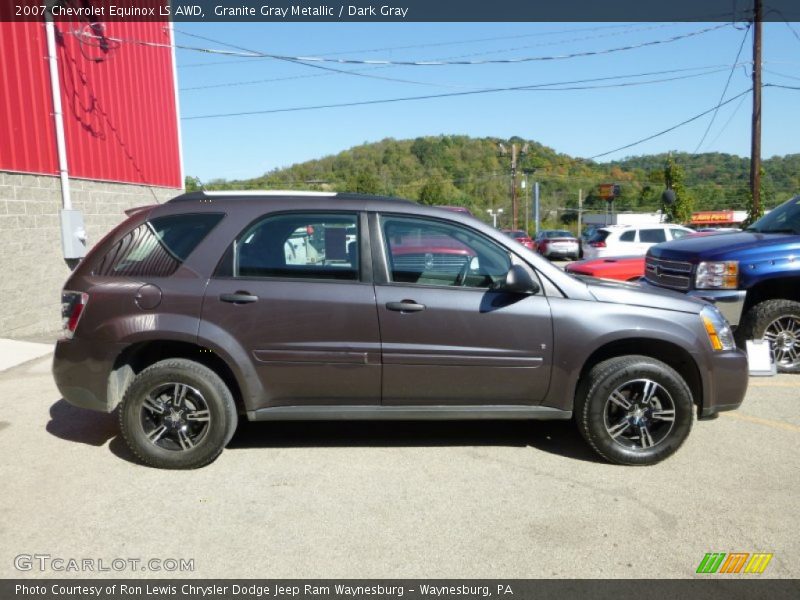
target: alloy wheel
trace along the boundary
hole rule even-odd
[[[628,449],[645,450],[662,443],[669,435],[675,423],[675,404],[668,391],[661,385],[650,379],[637,379],[626,382],[619,386],[609,395],[604,408],[604,425],[609,436],[618,444]]]
[[[771,347],[776,364],[786,367],[796,367],[800,365],[800,317],[793,315],[785,315],[774,320],[765,327],[763,338],[768,341]]]
[[[148,440],[153,444],[163,449],[173,451],[188,451],[198,445],[207,435],[211,421],[211,415],[208,405],[201,392],[195,388],[181,383],[171,382],[158,385],[147,394],[142,404],[141,413],[141,425]]]

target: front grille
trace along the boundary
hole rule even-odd
[[[649,256],[645,260],[645,277],[648,282],[663,287],[680,290],[690,290],[691,284],[693,267],[692,263],[657,259]]]

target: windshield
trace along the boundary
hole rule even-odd
[[[774,209],[745,230],[761,233],[785,233],[800,234],[800,196],[797,196]]]
[[[545,236],[549,238],[555,238],[566,237],[570,238],[573,237],[571,233],[567,231],[559,230],[554,230],[552,231],[546,231]]]

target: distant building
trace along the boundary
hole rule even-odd
[[[701,211],[693,213],[689,224],[693,227],[739,227],[743,221],[745,221],[748,215],[747,211],[721,210],[714,211]]]
[[[0,223],[0,243],[3,259],[3,286],[0,292],[0,337],[20,337],[54,331],[60,327],[60,289],[69,273],[65,258],[76,259],[82,251],[81,229],[85,229],[86,247],[90,247],[123,218],[125,208],[159,202],[178,193],[183,186],[178,106],[171,32],[166,22],[58,22],[53,26],[55,61],[49,60],[47,27],[44,22],[0,22]],[[57,141],[56,102],[59,98],[62,106],[64,139],[61,153]],[[67,185],[62,187],[60,175],[65,169]],[[51,85],[51,74],[56,76],[57,85]],[[62,221],[66,229],[62,247]],[[156,42],[158,46],[135,43]]]

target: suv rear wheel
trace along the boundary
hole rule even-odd
[[[693,419],[693,402],[690,388],[676,371],[664,363],[649,357],[633,355],[613,358],[602,362],[592,368],[575,401],[575,416],[582,435],[599,454],[611,462],[628,465],[652,465],[672,455],[682,444],[690,432]]]
[[[160,468],[185,469],[201,467],[213,461],[221,452],[232,436],[237,423],[236,407],[230,391],[217,374],[207,367],[186,359],[167,359],[154,364],[137,375],[125,393],[119,412],[122,435],[133,452],[143,463]]]

